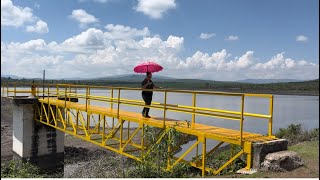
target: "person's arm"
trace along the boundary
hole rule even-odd
[[[142,89],[144,89],[149,85],[150,81],[146,79],[142,82]]]
[[[154,85],[153,86],[153,87],[158,89],[162,89],[162,87]]]

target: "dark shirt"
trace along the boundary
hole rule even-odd
[[[147,85],[145,89],[153,89],[154,85],[155,86],[152,81],[153,80],[149,80],[151,84]],[[152,95],[153,93],[153,91],[142,91],[142,94],[147,95]],[[142,81],[141,85],[143,86],[147,84],[148,83],[148,79],[146,78]]]

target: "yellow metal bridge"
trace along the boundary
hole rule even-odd
[[[42,123],[112,151],[136,160],[141,161],[143,156],[150,153],[153,145],[147,144],[144,134],[146,126],[154,127],[161,129],[154,144],[159,143],[168,132],[171,127],[188,136],[193,136],[197,137],[195,142],[188,149],[184,151],[180,157],[171,157],[168,161],[166,170],[170,170],[180,162],[188,162],[192,166],[200,169],[204,177],[206,173],[217,174],[242,155],[246,155],[246,169],[251,169],[252,163],[252,143],[257,142],[265,142],[277,139],[272,133],[273,105],[273,96],[266,94],[254,94],[196,91],[180,90],[158,89],[152,90],[158,93],[163,93],[163,102],[154,102],[149,106],[145,105],[143,100],[130,99],[121,97],[123,92],[139,92],[143,89],[137,88],[127,88],[121,87],[74,85],[70,84],[46,84],[42,87],[33,84],[30,90],[21,90],[14,85],[8,86],[2,86],[2,96],[11,96],[16,97],[18,93],[28,93],[38,97],[39,102],[36,106],[35,111],[35,121]],[[230,96],[239,97],[241,103],[238,111],[201,107],[197,106],[197,97],[204,95],[214,98],[214,96]],[[224,143],[232,145],[237,145],[242,148],[238,153],[234,153],[227,162],[219,168],[213,169],[206,166],[206,157],[214,152]],[[268,135],[263,135],[244,131],[244,119],[248,117],[268,120]],[[205,116],[227,120],[239,121],[239,129],[237,130],[197,123],[196,116]],[[268,99],[268,114],[262,114],[245,112],[245,99],[248,97]],[[123,110],[123,106],[131,106],[148,107],[161,110],[164,114],[160,117],[145,118],[139,113]],[[189,94],[192,98],[192,105],[183,105],[168,103],[168,96],[176,93],[183,94]],[[170,111],[191,114],[191,121],[187,121],[168,117]],[[196,161],[186,160],[184,159],[194,148],[196,152]],[[207,148],[207,140],[212,140],[220,142],[211,149]],[[107,95],[96,95],[90,92],[99,89]],[[91,105],[95,102],[103,103],[108,106]],[[199,152],[199,145],[202,145],[202,152]],[[79,99],[79,102],[73,102],[72,99]],[[167,150],[171,151],[177,147],[172,147]],[[126,129],[123,123],[127,123]],[[107,117],[112,121],[108,122]]]

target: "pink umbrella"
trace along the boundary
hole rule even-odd
[[[142,63],[138,65],[134,68],[134,71],[137,73],[144,73],[149,72],[151,73],[160,71],[164,68],[158,64],[154,62],[145,62],[143,63]]]

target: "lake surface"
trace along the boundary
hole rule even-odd
[[[305,129],[319,128],[319,96],[305,96],[283,95],[274,95],[274,102],[273,133],[277,132],[279,128],[284,128],[292,123],[296,124],[301,123]],[[213,95],[197,95],[196,105],[200,107],[204,107],[229,110],[240,111],[241,103],[240,97],[223,96]],[[245,97],[245,112],[268,114],[269,110],[269,99],[267,98]],[[244,130],[261,134],[267,134],[268,130],[268,120],[258,118],[246,117],[244,121]],[[239,130],[239,121],[226,120],[198,115],[196,117],[196,123],[200,123],[210,125],[228,128]],[[171,104],[188,105],[192,105],[192,94],[168,93],[167,103]],[[135,91],[120,91],[121,98],[141,100],[141,92]],[[191,114],[172,112],[168,112],[166,117],[181,120],[186,120],[191,121]],[[110,96],[110,90],[92,89],[90,95]],[[140,113],[142,108],[143,107],[138,107],[125,105],[121,105],[121,110],[131,111]],[[164,93],[159,92],[155,92],[153,96],[153,101],[163,103],[164,101]],[[150,109],[150,116],[163,116],[163,110]],[[91,105],[110,107],[110,104],[106,102],[90,101]],[[218,143],[215,141],[208,141],[207,150],[209,150]],[[77,93],[85,94],[85,89],[77,89]],[[182,146],[183,150],[193,144],[191,142]],[[79,103],[85,103],[85,99],[79,99]],[[196,151],[193,151],[189,154],[194,155]],[[115,91],[114,97],[118,96]],[[18,88],[21,89],[31,89],[29,88]],[[132,123],[129,126],[134,127]],[[118,105],[114,105],[115,109]],[[200,150],[201,153],[201,145]]]

